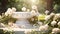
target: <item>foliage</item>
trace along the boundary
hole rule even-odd
[[[60,0],[54,0],[53,5],[55,14],[56,13],[60,13]]]
[[[23,0],[8,0],[8,3],[6,7],[8,8],[11,7],[9,8],[13,7],[17,8],[17,11],[21,11],[21,8],[24,6],[28,8],[30,7],[30,5],[28,1],[26,0],[27,1]]]
[[[24,6],[29,9],[31,9],[31,6],[34,5],[32,4],[37,5],[38,9],[38,10],[40,13],[44,13],[44,12],[46,9],[46,4],[47,6],[46,0],[38,0],[34,3],[33,4],[31,0],[8,0],[8,2],[6,6],[6,8],[16,7],[17,9],[17,11],[21,11],[21,8]],[[55,7],[56,4],[59,5],[57,9],[58,13],[59,11],[60,7],[59,9],[60,4],[60,0],[54,0],[53,3],[53,7]],[[0,1],[0,6],[1,4],[1,0]],[[54,10],[55,10],[56,9],[54,9]]]
[[[29,33],[27,32],[29,34],[52,34],[51,31],[52,31],[52,27],[48,27],[50,28],[46,31],[38,31],[34,30],[33,32],[33,30],[30,32]]]
[[[44,19],[43,20],[42,23],[45,23],[42,26],[44,26],[44,27],[42,27],[42,29],[41,30],[38,29],[38,31],[34,30],[34,31],[29,32],[29,34],[60,34],[60,14],[53,14],[52,13],[49,15],[49,17],[48,17],[47,20],[44,21]],[[57,28],[57,29],[55,29],[54,31],[53,30],[54,28]],[[48,29],[46,30],[45,29],[48,27]],[[56,30],[59,29],[59,31]],[[40,17],[41,19],[42,17]],[[45,25],[46,25],[46,28]],[[54,33],[51,33],[54,32]],[[46,16],[45,17],[46,18]],[[53,21],[55,21],[53,22]],[[44,30],[42,31],[42,30]],[[42,15],[43,16],[43,15]],[[47,15],[48,16],[48,15]],[[49,17],[50,17],[50,18]],[[49,19],[48,18],[49,18]],[[41,21],[40,21],[41,22]],[[44,22],[43,22],[44,21]],[[53,24],[52,23],[53,23]],[[46,24],[47,24],[47,25]],[[40,26],[41,27],[41,26]],[[45,27],[45,28],[44,27]]]
[[[6,16],[4,14],[0,20],[1,23],[8,24],[8,22],[13,22],[13,23],[18,19],[11,17],[13,16]]]
[[[47,15],[39,15],[38,17],[38,21],[44,22],[45,20],[45,16]]]
[[[7,3],[6,8],[9,8],[13,7],[17,8],[17,11],[21,11],[22,6],[23,7],[27,7],[25,8],[30,9],[32,8],[32,5],[35,5],[39,8],[37,8],[39,12],[44,13],[45,9],[46,11],[45,7],[46,9],[46,4],[45,0],[38,0],[34,3],[33,4],[32,0],[8,0]]]
[[[0,34],[14,34],[14,32],[10,31],[5,31],[7,30],[0,29]]]
[[[54,4],[60,4],[60,0],[54,0]]]
[[[46,9],[47,4],[46,0],[39,0],[39,3],[37,4],[38,10],[39,12],[44,14],[44,13]]]
[[[55,13],[60,13],[60,5],[56,4],[55,3],[54,9]]]
[[[33,16],[32,18],[28,19],[31,25],[32,24],[37,24],[38,18],[37,16]]]
[[[54,28],[50,27],[49,28],[47,31],[32,31],[27,34],[60,34],[60,32],[58,33],[52,33],[52,29]]]
[[[44,20],[45,16],[46,15],[39,15],[38,18],[38,20]]]

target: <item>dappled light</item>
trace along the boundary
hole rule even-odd
[[[0,34],[60,34],[60,0],[0,0]]]

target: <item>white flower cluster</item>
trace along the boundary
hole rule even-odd
[[[12,10],[10,9],[12,8],[8,8],[8,9],[5,13],[6,16],[11,15]]]
[[[45,16],[45,20],[49,20],[51,17],[55,15],[55,13],[51,13],[50,15]]]
[[[41,22],[36,22],[40,25],[38,26],[42,26],[44,24]]]
[[[33,4],[32,9],[37,9],[37,7],[38,6],[34,5]]]
[[[45,20],[49,20],[52,16],[54,16],[53,20],[57,20],[55,19],[60,18],[60,14],[51,13],[50,15],[45,16]]]
[[[16,8],[13,7],[12,9],[10,8],[9,7],[5,13],[6,16],[11,15],[12,15],[12,13],[16,11]]]
[[[22,7],[22,11],[26,11],[26,7]]]
[[[39,31],[47,31],[49,26],[47,24],[39,27]]]
[[[53,26],[57,24],[57,22],[56,21],[52,21],[51,24]]]
[[[58,25],[60,28],[60,22],[59,20]]]
[[[32,16],[35,16],[36,14],[35,10],[32,10],[31,12]]]
[[[60,19],[60,14],[56,14],[53,19],[54,20],[58,19],[59,17]]]
[[[27,9],[27,12],[30,12],[30,9]]]
[[[57,23],[56,21],[52,21],[51,24],[53,26],[57,24],[60,28],[60,21]]]
[[[12,7],[12,12],[15,12],[16,10],[16,8]]]
[[[49,12],[47,9],[45,12],[46,16]]]
[[[48,16],[45,16],[45,19],[46,21],[49,20],[51,16],[50,15],[46,15]]]
[[[57,17],[60,17],[60,14],[56,14]]]
[[[52,33],[59,33],[60,31],[60,29],[58,28],[53,28],[52,31]]]
[[[51,13],[50,16],[54,16],[55,14],[56,13]]]

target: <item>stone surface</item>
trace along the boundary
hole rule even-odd
[[[22,20],[17,20],[15,24],[18,24],[16,25],[23,27],[21,28],[26,28],[27,29],[28,28],[29,29],[34,27],[29,23],[29,21],[24,19]]]
[[[31,12],[15,12],[12,14],[12,18],[13,17],[18,19],[15,24],[23,28],[29,29],[34,27],[32,27],[32,26],[27,19],[31,18],[32,16]]]

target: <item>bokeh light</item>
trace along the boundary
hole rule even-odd
[[[33,4],[34,2],[35,4],[36,0],[31,0]]]

